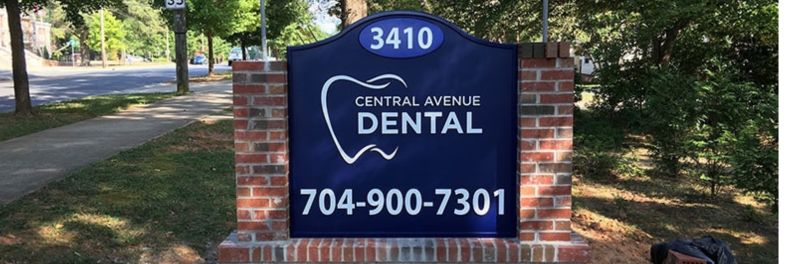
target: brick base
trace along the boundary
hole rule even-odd
[[[219,263],[311,262],[333,262],[337,263],[348,262],[390,262],[394,263],[415,262],[487,262],[491,263],[544,262],[584,263],[589,261],[589,245],[574,233],[571,241],[560,242],[522,243],[515,239],[477,238],[375,238],[347,238],[335,238],[297,239],[263,242],[239,242],[234,231],[219,247]]]

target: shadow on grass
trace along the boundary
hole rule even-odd
[[[595,180],[590,179],[582,180],[578,183],[585,186],[601,185],[617,189],[612,199],[599,195],[577,195],[574,199],[575,210],[582,208],[635,227],[650,236],[646,242],[656,243],[681,238],[689,238],[710,235],[728,242],[730,247],[741,262],[752,263],[776,263],[778,258],[778,235],[777,216],[753,205],[736,202],[737,194],[725,195],[714,198],[705,196],[691,184],[678,179],[669,179],[655,178],[647,179],[623,178],[619,179]],[[647,253],[651,244],[644,244]]]
[[[215,124],[197,123],[73,173],[63,180],[55,183],[10,204],[0,208],[0,262],[66,263],[81,262],[194,262],[211,256],[211,251],[235,226],[235,189],[233,173],[233,145],[231,121],[220,121]]]
[[[12,113],[0,113],[0,141],[33,133],[51,128],[62,126],[100,116],[111,114],[135,105],[148,104],[172,97],[176,94],[170,93],[144,93],[142,94],[120,94],[96,96],[38,106],[34,107],[35,116],[16,116]]]

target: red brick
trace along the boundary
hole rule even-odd
[[[267,225],[263,222],[259,221],[254,221],[256,222],[238,222],[236,227],[240,230],[264,230],[268,229]]]
[[[536,164],[520,164],[520,173],[532,173],[536,171]]]
[[[373,239],[368,239],[365,241],[366,245],[365,252],[366,258],[365,256],[365,261],[370,262],[374,262],[376,259],[376,248]]]
[[[448,240],[448,261],[451,262],[455,262],[459,261],[458,254],[459,254],[458,247],[458,240],[460,239],[452,238]]]
[[[233,114],[234,118],[241,119],[239,118],[244,119],[249,117],[249,110],[248,108],[244,108],[234,107],[233,112]]]
[[[554,176],[552,175],[528,175],[524,176],[520,176],[520,184],[523,185],[546,185],[553,184],[554,182]]]
[[[520,84],[521,90],[522,91],[555,91],[555,82],[524,82]]]
[[[575,60],[574,58],[570,58],[566,57],[568,58],[559,58],[559,67],[564,68],[570,68],[575,66]],[[560,51],[561,53],[561,50]]]
[[[435,250],[435,259],[439,262],[448,262],[449,260],[447,253],[448,255],[448,248],[446,244],[446,239],[436,239],[435,242],[436,243]]]
[[[235,131],[234,134],[234,138],[238,141],[261,141],[266,140],[267,134],[265,131]]]
[[[542,150],[572,150],[573,144],[573,140],[571,139],[565,139],[563,140],[543,140],[539,141],[539,149]],[[552,135],[553,134],[554,134],[552,129],[550,129]]]
[[[556,151],[556,156],[555,161],[558,162],[565,162],[572,161],[573,156],[573,152],[571,151],[558,151],[557,153]]]
[[[537,145],[535,140],[521,140],[520,143],[520,150],[523,151],[527,151],[536,150],[536,147]]]
[[[236,163],[263,163],[267,161],[267,156],[264,154],[236,154],[235,157]]]
[[[535,233],[533,232],[520,232],[519,236],[519,240],[522,241],[533,241],[535,238]]]
[[[519,95],[519,103],[522,104],[536,104],[537,102],[537,95],[532,93],[524,92]]]
[[[536,187],[532,186],[521,186],[520,189],[520,196],[532,196],[536,195]]]
[[[308,247],[308,244],[309,240],[307,239],[300,239],[300,241],[296,247],[295,248],[297,251],[295,255],[296,257],[296,261],[299,262],[307,262],[307,258],[308,256],[306,252]]]
[[[572,203],[572,201],[571,196],[567,197],[556,197],[555,200],[555,206],[558,207],[571,207]]]
[[[574,94],[541,94],[540,97],[540,103],[543,104],[551,104],[566,103],[570,103],[570,104],[574,102]]]
[[[523,197],[521,198],[520,199],[520,206],[524,208],[535,207],[552,207],[553,205],[553,198],[543,197]]]
[[[521,67],[522,69],[529,68],[555,68],[556,63],[554,59],[548,59],[540,58],[538,59],[521,59]]]
[[[536,127],[537,119],[535,118],[521,117],[520,120],[520,127],[523,128],[532,127]]]
[[[218,260],[223,263],[246,262],[250,261],[249,257],[249,253],[250,253],[248,248],[238,248],[224,247],[220,247],[218,251]]]
[[[250,167],[246,165],[237,165],[235,169],[236,174],[238,175],[245,174],[249,174],[250,172]]]
[[[520,72],[520,79],[521,81],[525,81],[536,80],[537,75],[536,72],[537,71],[524,70]]]
[[[288,182],[288,178],[285,176],[270,176],[270,184],[273,186],[286,186]]]
[[[539,186],[538,188],[537,186],[538,194],[539,195],[570,195],[571,193],[571,186]]]
[[[569,92],[574,91],[575,87],[575,86],[573,81],[561,81],[559,82],[558,83],[558,91],[565,92]]]
[[[520,226],[520,230],[552,230],[553,228],[553,221],[545,220],[544,221],[540,220],[532,220],[530,221],[520,221],[519,226]]]
[[[571,173],[573,168],[572,164],[570,163],[542,163],[544,164],[539,164],[538,168],[538,172],[551,173]]]
[[[534,161],[532,162],[541,161],[551,161],[555,158],[552,152],[524,152],[522,153],[521,154],[521,160],[524,161]]]
[[[558,218],[567,219],[571,218],[572,212],[571,214],[571,209],[565,208],[567,209],[537,209],[537,217],[540,218],[544,219],[553,218]]]
[[[248,210],[237,210],[237,220],[252,220],[252,215],[250,211]]]
[[[271,205],[269,199],[265,198],[252,198],[250,199],[237,199],[237,208],[267,208]]]
[[[245,93],[254,94],[263,94],[265,90],[265,86],[261,84],[240,84],[237,83],[233,84],[233,93],[236,94],[247,94]]]
[[[509,256],[508,254],[507,259],[505,262],[514,263],[518,262],[520,257],[519,250],[519,243],[507,243],[508,250]]]
[[[268,88],[268,94],[278,95],[282,94],[286,94],[286,89],[284,85],[277,85],[269,84],[267,88]]]
[[[232,70],[233,72],[246,71],[263,71],[263,62],[245,61],[234,61],[232,64]]]
[[[308,251],[307,261],[312,262],[317,262],[319,259],[319,251],[318,246],[320,242],[320,239],[310,239],[307,247]]]
[[[541,117],[539,120],[539,126],[543,127],[564,126],[572,126],[573,124],[573,119],[570,115],[570,117]]]
[[[319,261],[324,262],[329,262],[330,260],[330,243],[333,241],[330,239],[322,239],[318,247],[319,247]]]
[[[243,188],[236,188],[236,193],[237,197],[247,197],[251,196],[251,193],[250,188],[245,187]]]
[[[571,221],[555,221],[554,229],[556,230],[563,231],[571,231]]]
[[[331,261],[336,262],[340,262],[342,257],[342,239],[333,239],[331,246],[331,248],[332,256]]]
[[[545,232],[540,232],[539,235],[539,240],[544,241],[567,241],[571,240],[571,236],[570,232],[553,232],[549,233]]]
[[[479,263],[483,261],[483,246],[480,239],[472,239],[471,242],[471,248],[470,248],[472,260],[474,262],[479,262]]]
[[[253,196],[286,196],[288,192],[288,188],[286,187],[254,187],[253,190]]]
[[[571,128],[558,128],[556,132],[556,138],[573,138],[573,129]]]
[[[247,129],[248,123],[249,122],[245,119],[237,119],[233,121],[234,127],[234,129]]]
[[[506,241],[502,239],[497,239],[499,240],[495,240],[495,246],[497,253],[495,260],[495,262],[500,263],[504,263],[508,261],[508,256],[506,255],[507,247],[507,243]]]
[[[540,76],[541,76],[541,80],[573,80],[574,78],[574,71],[570,69],[568,70],[549,70],[541,71]]]
[[[269,180],[265,177],[261,176],[239,176],[241,177],[237,177],[237,185],[267,185],[269,184]]]
[[[464,262],[470,261],[471,257],[471,249],[470,245],[466,239],[460,239],[459,242],[459,248],[461,255],[461,260]]]
[[[233,99],[233,104],[236,106],[247,106],[248,102],[248,97],[246,96],[234,96]]]
[[[521,205],[520,213],[519,217],[522,218],[535,218],[536,216],[536,212],[532,208],[530,209],[525,209],[531,207],[529,206],[523,206]]]
[[[574,105],[570,105],[572,104],[568,105],[557,105],[556,107],[558,116],[559,115],[572,115],[574,112]]]
[[[254,97],[253,101],[253,105],[260,106],[285,106],[286,104],[286,97],[282,96],[265,96],[263,97]]]
[[[558,259],[560,262],[577,263],[588,263],[590,260],[590,249],[586,246],[559,246],[558,251]]]
[[[520,130],[521,136],[521,138],[553,138],[555,137],[555,133],[554,129],[550,129],[544,128],[546,129],[522,129]]]

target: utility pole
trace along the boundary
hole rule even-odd
[[[107,64],[106,51],[105,40],[105,36],[104,15],[104,10],[102,7],[100,10],[100,35],[101,41],[100,39],[101,45],[101,50],[102,68],[106,68]]]
[[[262,46],[261,44],[263,58],[264,62],[264,71],[269,71],[270,69],[269,57],[267,45],[266,28],[265,2],[265,0],[260,0],[261,25],[261,30]]]
[[[543,42],[547,43],[548,41],[548,0],[543,0],[543,5],[542,22]]]
[[[189,92],[188,66],[187,51],[187,44],[186,33],[187,29],[186,24],[186,11],[182,8],[180,9],[174,9],[174,23],[175,39],[177,83],[177,92],[180,94],[185,94]]]

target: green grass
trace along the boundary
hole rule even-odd
[[[16,116],[12,113],[0,113],[0,141],[9,139],[65,125],[100,116],[114,113],[135,105],[148,104],[161,100],[175,96],[175,93],[146,93],[142,94],[120,94],[96,96],[33,107],[36,115],[32,116]]]
[[[0,263],[117,263],[199,262],[202,258],[211,257],[213,248],[235,227],[235,187],[233,167],[233,141],[231,120],[211,124],[198,122],[154,140],[135,149],[123,152],[111,158],[70,174],[64,179],[0,208]]]

